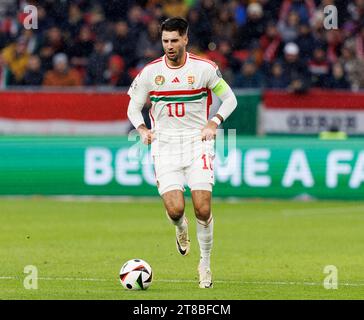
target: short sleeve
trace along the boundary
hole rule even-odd
[[[209,66],[207,83],[207,87],[212,90],[219,82],[222,78],[221,72],[217,66],[215,67],[211,65],[212,66]]]
[[[147,100],[149,94],[150,88],[150,82],[148,81],[147,70],[143,69],[136,77],[132,83],[127,93],[131,98],[132,99],[138,103],[145,103]]]

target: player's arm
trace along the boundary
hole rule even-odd
[[[144,106],[144,102],[138,102],[131,98],[129,103],[128,108],[127,114],[130,121],[133,125],[138,131],[144,144],[149,144],[151,143],[153,139],[153,135],[151,131],[146,127],[143,116],[142,115],[142,110]]]
[[[230,87],[225,81],[224,79],[220,79],[220,80],[217,84],[212,90],[216,96],[218,96],[222,102],[216,114],[211,120],[215,122],[219,125],[223,122],[230,116],[237,106],[237,100],[235,95]]]
[[[214,117],[209,121],[205,127],[202,132],[202,140],[209,140],[213,139],[216,135],[216,131],[218,126],[224,121],[228,118],[235,109],[237,105],[237,100],[232,90],[228,84],[221,77],[218,82],[213,88],[212,90],[216,96],[218,96],[222,102],[222,103]]]
[[[150,144],[153,139],[153,135],[151,131],[146,126],[142,114],[142,110],[147,99],[149,91],[148,84],[148,79],[147,75],[141,72],[134,80],[127,94],[131,97],[128,107],[127,114],[130,121],[133,125],[138,131],[144,144]]]

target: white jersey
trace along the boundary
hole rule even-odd
[[[182,137],[190,137],[201,138],[201,130],[207,123],[209,117],[210,107],[212,100],[211,91],[218,83],[221,79],[221,74],[216,64],[211,61],[186,52],[186,58],[185,62],[182,66],[173,68],[166,63],[166,55],[146,65],[134,80],[128,92],[129,96],[135,101],[139,103],[145,103],[149,97],[152,105],[149,112],[152,129],[161,142],[170,143]],[[185,140],[180,144],[185,145]]]

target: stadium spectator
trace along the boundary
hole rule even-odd
[[[160,38],[159,31],[159,24],[157,20],[152,20],[148,25],[147,30],[141,33],[136,46],[136,53],[139,61],[139,65],[142,66],[159,57],[163,54],[163,50],[162,45]]]
[[[276,21],[278,20],[278,16],[280,9],[280,7],[282,0],[258,0],[257,2],[261,4],[262,7],[264,12],[265,18],[269,21],[273,20]]]
[[[217,63],[222,74],[224,78],[228,83],[232,83],[234,79],[234,74],[235,70],[239,70],[241,68],[241,64],[240,60],[234,57],[234,53],[230,41],[227,39],[223,39],[218,43],[217,50],[208,51],[206,57],[211,60]]]
[[[88,58],[93,51],[94,43],[93,35],[90,29],[87,25],[82,26],[73,46],[69,50],[69,56],[71,59],[71,65],[77,68],[83,69],[87,66],[88,62]]]
[[[66,22],[65,28],[68,32],[70,37],[75,39],[80,32],[80,31],[85,22],[82,11],[81,10],[79,6],[75,3],[71,3],[69,8],[69,12],[67,21]]]
[[[184,18],[187,16],[188,11],[188,7],[186,1],[182,0],[163,0],[163,12],[166,17],[171,17],[180,16]]]
[[[213,27],[214,41],[217,42],[221,39],[225,38],[232,39],[236,38],[237,28],[232,13],[227,6],[221,9],[213,22]]]
[[[64,1],[66,0],[60,1],[48,0],[44,1],[38,1],[43,5],[47,12],[47,16],[52,18],[54,25],[58,26],[60,29],[64,29],[66,21],[67,21],[69,5],[70,5],[71,1]],[[29,0],[27,1],[22,1],[22,0],[18,2],[29,2]],[[36,1],[34,0],[34,2],[38,2]]]
[[[46,10],[43,6],[39,5],[40,6],[37,6],[38,26],[37,32],[40,34],[43,34],[47,32],[51,27],[55,25],[55,22],[52,16]]]
[[[326,87],[330,73],[330,69],[331,67],[329,61],[327,60],[326,53],[324,46],[317,46],[314,50],[312,59],[308,63],[308,68],[311,74],[311,81],[312,87]]]
[[[15,0],[1,0],[0,5],[0,21],[5,18],[6,14],[10,12],[16,12],[16,4],[17,4]]]
[[[162,22],[166,18],[164,15],[163,10],[163,6],[159,0],[150,0],[147,3],[146,8],[146,12],[149,18],[152,19],[154,18],[160,22]]]
[[[265,32],[261,37],[260,40],[260,47],[262,51],[263,56],[263,60],[268,63],[271,63],[277,58],[282,46],[282,40],[275,23],[271,20],[267,25]]]
[[[27,51],[27,40],[23,37],[19,37],[16,42],[11,44],[5,48],[2,52],[2,56],[4,65],[8,68],[9,72],[9,85],[21,84],[21,82],[25,74],[30,54]]]
[[[2,55],[0,55],[0,89],[2,89],[6,87],[7,83],[7,70],[4,63]]]
[[[69,54],[69,49],[63,34],[61,30],[58,27],[54,26],[48,29],[42,43],[40,45],[40,50],[39,52],[42,63],[45,70],[50,70],[53,65],[53,56],[58,53],[62,53]]]
[[[343,66],[346,73],[349,81],[351,85],[351,89],[355,91],[359,90],[364,88],[364,61],[356,57],[354,48],[345,45],[342,49],[342,54],[339,60]]]
[[[106,42],[101,38],[97,38],[94,45],[94,50],[89,59],[87,67],[86,74],[85,85],[101,85],[105,83],[105,77],[104,73],[107,68],[110,55],[107,51],[106,46]]]
[[[221,51],[221,47],[223,47],[225,46],[222,41],[218,44],[218,48],[214,48],[216,47],[214,46],[209,45],[214,49],[206,52],[206,58],[215,62],[218,66],[221,72],[223,73],[226,71],[228,64],[229,63],[227,58]]]
[[[310,22],[311,32],[315,40],[319,42],[324,42],[325,40],[327,31],[329,31],[324,28],[324,13],[319,11],[316,11]]]
[[[344,69],[341,63],[335,63],[332,67],[332,71],[328,80],[328,88],[335,89],[350,89],[350,84],[346,77]]]
[[[0,20],[0,24],[1,24],[4,31],[7,35],[9,40],[12,42],[17,38],[20,36],[19,33],[20,28],[19,23],[20,22],[16,13],[14,12],[12,13],[8,12],[3,20]]]
[[[335,63],[337,62],[340,55],[340,51],[342,46],[342,34],[337,30],[328,30],[326,34],[326,41],[327,47],[326,51],[327,53],[327,57],[330,63]]]
[[[358,28],[358,31],[356,35],[351,37],[351,38],[346,40],[345,45],[352,48],[355,52],[356,57],[362,60],[364,60],[364,21],[360,28]]]
[[[20,34],[21,34],[20,37],[24,37],[26,39],[27,45],[27,52],[30,54],[34,54],[39,50],[40,44],[40,39],[39,37],[32,29],[28,30],[24,29]]]
[[[260,37],[264,34],[266,22],[264,17],[264,13],[262,7],[259,3],[251,3],[247,8],[247,15],[248,15],[246,24],[241,27],[238,31],[235,40],[235,47],[238,49],[248,49],[256,45],[259,41]]]
[[[102,7],[99,5],[95,5],[92,9],[88,16],[88,23],[90,26],[91,30],[95,36],[96,37],[103,37],[106,39],[110,36],[108,31],[109,29],[108,27],[109,25],[105,18],[104,12],[102,11]]]
[[[286,43],[291,42],[293,42],[297,40],[299,33],[299,27],[300,19],[299,15],[294,11],[290,11],[286,19],[282,20],[278,23],[278,29],[283,41]]]
[[[68,86],[79,86],[82,84],[80,76],[77,71],[69,67],[68,59],[66,53],[57,53],[53,58],[53,69],[46,72],[43,83],[44,86],[57,86],[61,87]]]
[[[100,3],[102,7],[105,14],[105,18],[109,21],[115,22],[121,20],[119,19],[125,20],[127,16],[127,13],[129,9],[131,1],[127,0],[110,0],[106,1],[100,1]]]
[[[114,86],[123,87],[130,86],[131,82],[131,78],[125,70],[125,65],[124,61],[121,56],[116,55],[114,55],[110,57],[109,61],[108,68],[105,73],[105,84],[106,84]]]
[[[128,13],[127,21],[129,28],[129,33],[134,42],[137,43],[138,40],[141,33],[141,32],[145,30],[145,27],[142,21],[143,15],[143,11],[141,7],[137,5],[133,5],[130,9]]]
[[[355,23],[359,23],[363,22],[364,18],[364,1],[362,0],[355,0],[353,1],[349,1],[347,9],[348,12],[350,17],[350,20],[354,21]]]
[[[357,30],[357,25],[352,21],[349,21],[345,22],[340,33],[341,33],[343,42],[349,41],[350,43],[350,40],[355,34]]]
[[[300,57],[306,61],[308,61],[311,57],[315,47],[318,41],[316,41],[311,31],[309,24],[303,23],[304,24],[300,24],[299,29],[298,37],[296,42],[299,47],[300,51]]]
[[[236,0],[234,0],[230,2],[230,8],[233,14],[234,20],[238,28],[242,26],[246,23],[247,15],[246,8],[242,1]]]
[[[303,22],[308,23],[310,20],[314,15],[316,6],[314,0],[284,0],[282,3],[279,14],[279,21],[281,22],[285,20],[285,19],[289,14],[289,13],[293,11],[297,13],[300,21]]]
[[[248,59],[243,65],[239,74],[235,76],[235,82],[234,80],[233,86],[239,88],[262,88],[263,86],[263,77],[256,64],[252,59]]]
[[[287,79],[288,83],[287,89],[291,92],[300,93],[304,93],[309,89],[310,83],[310,75],[307,69],[306,65],[299,57],[299,47],[294,43],[287,43],[284,48],[284,59],[282,64],[284,77]]]
[[[0,27],[0,50],[1,50],[8,45],[9,40],[8,39],[6,35]]]
[[[208,19],[206,13],[196,8],[192,8],[189,13],[187,18],[189,22],[189,45],[196,46],[203,50],[208,50],[208,45],[212,40],[212,28],[211,23]]]
[[[75,1],[68,1],[71,2],[76,2],[81,10],[83,11],[81,12],[88,12],[90,11],[92,6],[96,3],[100,3],[102,1],[98,0],[90,0],[92,1],[86,0],[77,0]]]
[[[124,21],[118,21],[115,25],[115,32],[112,41],[113,49],[113,53],[123,57],[127,68],[135,66],[137,59],[135,55],[135,50],[134,46],[136,40],[130,37],[128,24]]]
[[[37,55],[33,55],[29,57],[29,59],[26,72],[25,73],[22,83],[22,85],[31,86],[38,86],[42,85],[43,81],[43,76],[44,78],[43,72],[41,69],[41,62],[38,56]]]
[[[198,9],[202,14],[203,11],[206,15],[209,21],[213,21],[217,15],[218,11],[218,8],[214,0],[201,0],[199,4],[197,5]]]
[[[358,58],[363,59],[364,59],[364,21],[360,28],[358,35],[356,37],[356,54]]]
[[[283,89],[287,88],[289,84],[283,73],[283,69],[281,64],[278,62],[274,62],[266,77],[265,83],[265,87],[271,89]]]

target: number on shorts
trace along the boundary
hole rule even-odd
[[[202,155],[203,163],[204,164],[202,169],[205,170],[209,170],[207,169],[213,170],[212,165],[211,157],[210,159],[209,157],[210,162],[209,160],[209,167],[207,163],[207,158],[206,154],[204,154]]]

